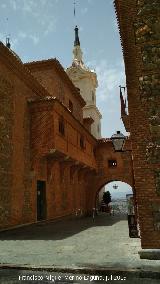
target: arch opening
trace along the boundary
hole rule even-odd
[[[106,183],[106,184],[99,188],[96,194],[95,206],[99,212],[106,211],[104,210],[103,209],[104,203],[104,199],[103,197],[104,193],[109,192],[111,197],[111,201],[108,204],[112,210],[112,214],[126,215],[127,218],[127,214],[134,214],[135,210],[134,205],[134,192],[131,186],[125,182],[120,181],[118,180],[114,180],[116,181],[111,181]]]

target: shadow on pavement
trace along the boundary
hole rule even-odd
[[[104,213],[97,215],[93,221],[92,217],[84,217],[79,219],[77,218],[72,219],[62,220],[51,222],[44,222],[31,225],[7,231],[0,232],[0,240],[61,240],[71,236],[79,233],[80,232],[95,226],[111,226],[118,222],[122,221],[123,220],[127,220],[127,216],[125,215],[110,216]],[[128,226],[127,224],[126,222],[126,226]]]

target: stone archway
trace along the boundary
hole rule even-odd
[[[96,204],[100,203],[103,197],[104,187],[105,189],[105,191],[110,191],[112,198],[112,193],[114,197],[113,197],[114,199],[117,194],[117,199],[120,194],[121,196],[123,191],[123,196],[127,193],[134,194],[134,188],[132,188],[132,186],[125,182],[118,180],[112,180],[105,184],[100,188],[99,189],[96,194]],[[116,187],[118,188],[114,189],[114,185],[118,186]]]
[[[87,202],[86,207],[88,212],[91,212],[95,205],[95,201],[97,192],[105,185],[112,181],[121,181],[126,183],[130,185],[134,190],[135,201],[136,197],[134,183],[133,169],[132,156],[130,147],[130,143],[129,139],[126,140],[124,148],[122,152],[115,152],[111,139],[103,139],[98,142],[95,150],[95,154],[97,162],[98,168],[97,173],[89,178],[88,186],[87,191]]]

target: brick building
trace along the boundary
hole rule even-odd
[[[128,146],[128,151],[124,153],[116,153],[110,139],[103,139],[97,140],[91,133],[91,126],[93,119],[89,117],[83,118],[83,110],[85,102],[77,88],[73,84],[59,62],[55,59],[51,59],[23,64],[19,57],[7,46],[0,43],[0,124],[1,128],[0,177],[0,228],[2,229],[22,224],[33,223],[42,220],[49,220],[64,216],[90,213],[95,206],[96,194],[105,183],[117,178],[126,181],[132,186],[132,170],[123,176],[126,168],[126,157],[129,169],[131,169],[131,155],[130,146]],[[113,160],[117,160],[116,167],[112,167],[108,162]]]
[[[158,147],[154,150],[153,144],[157,143],[159,132],[156,123],[159,114],[156,107],[159,103],[156,95],[151,102],[152,109],[149,108],[148,99],[145,94],[145,81],[147,76],[152,88],[152,76],[156,76],[157,61],[153,62],[155,68],[147,69],[147,66],[142,64],[142,53],[148,54],[143,41],[136,42],[133,23],[141,31],[139,27],[141,20],[137,14],[136,1],[129,1],[117,0],[115,2],[123,47],[126,70],[128,97],[129,117],[125,111],[125,104],[121,95],[122,116],[126,129],[131,131],[131,140],[127,138],[122,152],[116,152],[110,139],[105,138],[97,139],[91,134],[91,125],[94,120],[88,117],[83,118],[83,110],[85,102],[79,91],[74,85],[59,62],[55,59],[51,59],[23,64],[19,57],[8,47],[0,43],[0,126],[1,133],[0,142],[0,227],[2,229],[18,225],[32,223],[42,220],[50,220],[65,216],[72,216],[78,214],[84,215],[90,213],[95,204],[97,194],[104,185],[112,181],[118,180],[123,181],[132,186],[134,194],[134,198],[138,205],[138,215],[140,224],[142,248],[160,248],[159,227],[159,175],[158,168],[159,164]],[[149,47],[152,51],[152,47],[156,42],[156,37]],[[154,87],[158,79],[154,78]],[[140,8],[144,1],[139,1]]]
[[[142,248],[146,249],[151,248],[160,248],[160,102],[159,98],[160,88],[160,61],[159,57],[160,53],[160,4],[159,0],[115,0],[114,3],[117,16],[122,46],[124,58],[128,98],[128,104],[129,116],[125,110],[125,103],[121,95],[122,117],[125,125],[131,134],[131,139],[136,196],[138,207],[139,222],[141,231],[141,240]]]

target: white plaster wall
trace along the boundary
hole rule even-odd
[[[91,106],[84,107],[83,112],[83,117],[87,117],[90,116],[94,119],[94,123],[91,126],[91,131],[92,135],[93,135],[97,138],[101,138],[101,117],[98,110],[94,105],[89,105]],[[99,126],[99,132],[98,129],[98,124]]]
[[[90,116],[93,118],[94,122],[91,126],[91,134],[97,138],[101,138],[101,115],[97,107],[96,106],[96,88],[98,84],[96,74],[84,68],[84,69],[78,66],[76,67],[71,67],[66,70],[67,73],[72,81],[75,85],[77,87],[80,89],[81,96],[82,96],[86,103],[86,105],[83,110],[83,116],[84,118]],[[94,102],[92,96],[92,95],[94,95]],[[99,126],[99,132],[98,129],[98,124]]]

